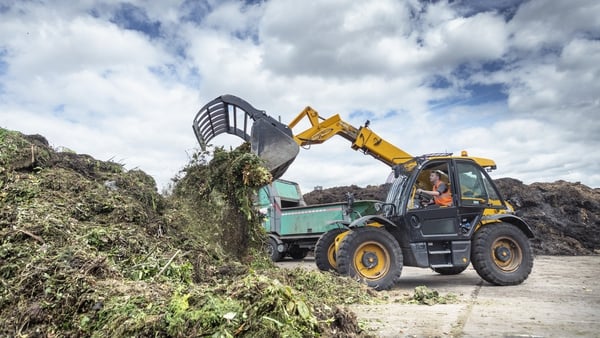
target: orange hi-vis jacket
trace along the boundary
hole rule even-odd
[[[447,190],[443,192],[438,196],[434,196],[435,205],[436,204],[442,206],[448,206],[452,205],[452,198],[449,189],[445,189]],[[440,180],[433,186],[433,190],[439,192],[438,188],[441,183],[444,183]]]

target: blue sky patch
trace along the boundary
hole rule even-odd
[[[520,6],[524,1],[522,0],[479,0],[477,1],[451,1],[459,13],[466,17],[470,17],[482,12],[495,12],[502,15],[505,19],[506,22],[510,21],[514,16]]]
[[[502,70],[508,65],[507,61],[502,59],[499,59],[491,61],[482,63],[482,69],[486,72],[494,72]]]
[[[111,77],[114,73],[115,72],[111,69],[103,69],[105,70],[101,71],[100,76],[105,79],[107,79]]]
[[[475,74],[477,70],[480,66],[478,67],[471,63],[463,63],[458,66],[452,71],[452,75],[459,79],[468,79],[471,75]]]
[[[7,53],[6,49],[0,49],[0,77],[5,76],[8,71],[8,63],[4,61],[4,58]],[[0,82],[0,95],[5,93],[3,82]]]
[[[397,116],[401,113],[399,111],[395,110],[391,110],[387,112],[384,115],[383,119],[392,118]]]
[[[8,68],[8,64],[4,59],[7,53],[6,49],[0,49],[0,76],[5,75],[7,72]]]
[[[116,24],[120,27],[126,29],[138,31],[152,38],[156,38],[160,36],[161,23],[158,21],[151,21],[145,10],[131,4],[125,3],[120,5],[120,6],[114,14],[110,21]]]
[[[180,6],[180,13],[185,13],[185,15],[181,17],[182,20],[197,23],[201,23],[206,16],[211,12],[213,8],[209,2],[205,0],[185,0]]]
[[[63,117],[65,110],[66,104],[60,104],[53,107],[52,106],[52,111],[53,115],[59,117]]]
[[[364,123],[368,120],[372,122],[374,121],[383,120],[397,116],[404,111],[400,110],[400,111],[396,110],[390,110],[386,112],[380,117],[371,111],[367,110],[355,110],[350,113],[350,119],[355,120],[360,122],[361,126],[364,126]]]
[[[468,101],[467,101],[469,105],[478,105],[484,103],[502,101],[509,99],[504,84],[482,84],[474,83],[476,84],[471,84],[464,87],[464,90],[470,93]]]
[[[373,112],[366,110],[356,110],[350,113],[350,118],[354,120],[364,120],[363,122],[367,120],[372,120],[375,116],[373,113]]]
[[[149,72],[157,76],[162,79],[174,80],[179,81],[177,80],[181,80],[179,75],[177,71],[177,66],[173,64],[163,64],[159,66],[153,66],[147,67]]]
[[[231,34],[236,38],[240,40],[250,40],[252,41],[254,45],[258,45],[259,43],[258,31],[256,30],[249,30],[245,31],[236,31]]]
[[[202,83],[202,76],[198,68],[197,67],[193,67],[189,69],[189,71],[183,80],[187,84],[193,88],[200,88]]]
[[[438,100],[431,100],[427,102],[432,110],[439,110],[443,109],[446,110],[455,106],[474,106],[494,102],[505,101],[509,98],[503,84],[488,84],[472,83],[461,88],[462,95],[458,95],[451,97]]]
[[[440,75],[435,75],[430,79],[428,81],[428,86],[432,88],[439,89],[447,88],[452,87],[452,84],[447,78]]]
[[[11,7],[9,5],[0,3],[0,14],[2,14],[7,13],[10,9]]]
[[[258,5],[263,3],[267,1],[265,0],[244,0],[244,3],[246,6],[251,5]]]

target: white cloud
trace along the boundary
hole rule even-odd
[[[206,18],[203,22],[202,26],[230,33],[236,33],[243,36],[246,33],[256,33],[255,31],[256,27],[255,22],[260,19],[260,15],[262,15],[262,7],[255,5],[245,5],[241,2],[225,2],[220,6],[216,7],[212,12],[208,14]]]
[[[463,62],[476,62],[496,59],[502,56],[507,48],[505,26],[503,19],[499,16],[492,13],[480,13],[471,17],[458,17],[438,23],[424,32],[424,44],[431,57],[433,63],[453,68]]]
[[[0,24],[0,127],[45,135],[51,143],[105,160],[113,158],[131,168],[138,167],[154,176],[163,187],[188,160],[187,155],[196,144],[190,123],[202,105],[220,94],[234,94],[287,123],[308,104],[326,117],[338,113],[356,128],[369,119],[376,134],[412,154],[467,150],[473,155],[494,158],[499,166],[495,176],[512,176],[527,183],[536,181],[571,180],[600,187],[598,147],[600,143],[599,97],[600,31],[600,8],[596,1],[530,1],[519,4],[513,18],[487,1],[469,11],[466,4],[385,1],[359,2],[342,0],[301,2],[285,0],[248,4],[240,1],[174,2],[133,1],[131,6],[91,1],[56,1],[50,6],[42,2],[17,2],[3,12]],[[340,137],[301,152],[285,177],[299,182],[306,191],[316,186],[382,184],[390,170],[384,164],[350,149],[350,143]],[[240,144],[233,137],[219,136],[213,144]],[[492,88],[491,94],[478,87]]]
[[[264,46],[264,64],[267,69],[290,76],[306,75],[320,77],[343,78],[356,81],[357,76],[375,75],[384,77],[391,72],[389,67],[398,64],[398,59],[402,60],[401,64],[407,63],[412,64],[416,60],[402,57],[404,52],[410,52],[409,46],[411,38],[410,8],[408,4],[391,1],[383,1],[368,3],[355,3],[344,1],[317,1],[307,2],[300,5],[292,1],[279,1],[269,4],[260,25],[261,39]]]
[[[598,20],[598,14],[600,10],[600,5],[597,1],[575,0],[573,1],[529,1],[522,4],[511,22],[507,25],[512,34],[513,45],[526,53],[539,52],[547,48],[555,48],[569,42],[574,37],[584,37],[589,34],[597,38],[600,31],[600,24]]]
[[[133,59],[140,65],[156,64],[164,56],[141,35],[135,32],[119,30],[114,24],[88,17],[78,17],[70,21],[65,21],[60,18],[50,18],[32,25],[23,26],[16,29],[13,36],[5,41],[14,56],[18,56],[11,60],[11,73],[15,73],[21,76],[55,76],[80,70],[93,71],[104,71],[108,69],[126,66],[131,67]]]

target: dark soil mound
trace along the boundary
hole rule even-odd
[[[535,183],[527,186],[520,181],[509,178],[494,180],[501,194],[515,207],[517,214],[525,219],[533,229],[536,236],[532,243],[536,254],[559,255],[586,255],[600,253],[600,189],[593,189],[582,184],[559,181],[552,183]],[[356,199],[365,199],[386,200],[388,185],[361,187],[354,186],[338,187],[313,191],[304,195],[305,201],[309,204],[329,203],[346,200],[346,193],[352,193]]]
[[[579,183],[571,183],[563,181],[557,181],[553,183],[535,183],[526,185],[516,179],[504,178],[495,181],[502,195],[515,207],[517,214],[524,218],[534,230],[537,236],[533,243],[537,253],[555,255],[586,255],[600,253],[600,189],[593,189]]]

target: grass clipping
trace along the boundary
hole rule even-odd
[[[372,301],[372,291],[354,281],[327,273],[278,269],[268,259],[261,248],[266,238],[258,215],[252,207],[252,199],[256,189],[272,180],[259,159],[250,153],[247,144],[232,151],[216,149],[211,160],[207,161],[207,153],[198,153],[174,180],[173,192],[167,196],[158,193],[153,179],[140,170],[126,170],[118,163],[103,161],[69,151],[55,151],[41,135],[26,135],[0,128],[0,336],[122,337],[139,336],[170,337],[212,336],[217,337],[311,337],[315,336],[352,337],[362,336],[354,315],[343,308],[344,304]]]
[[[449,293],[445,295],[440,295],[437,290],[431,289],[425,286],[416,286],[413,295],[405,301],[408,304],[433,305],[438,304],[449,304],[457,302],[457,297],[454,293]]]

